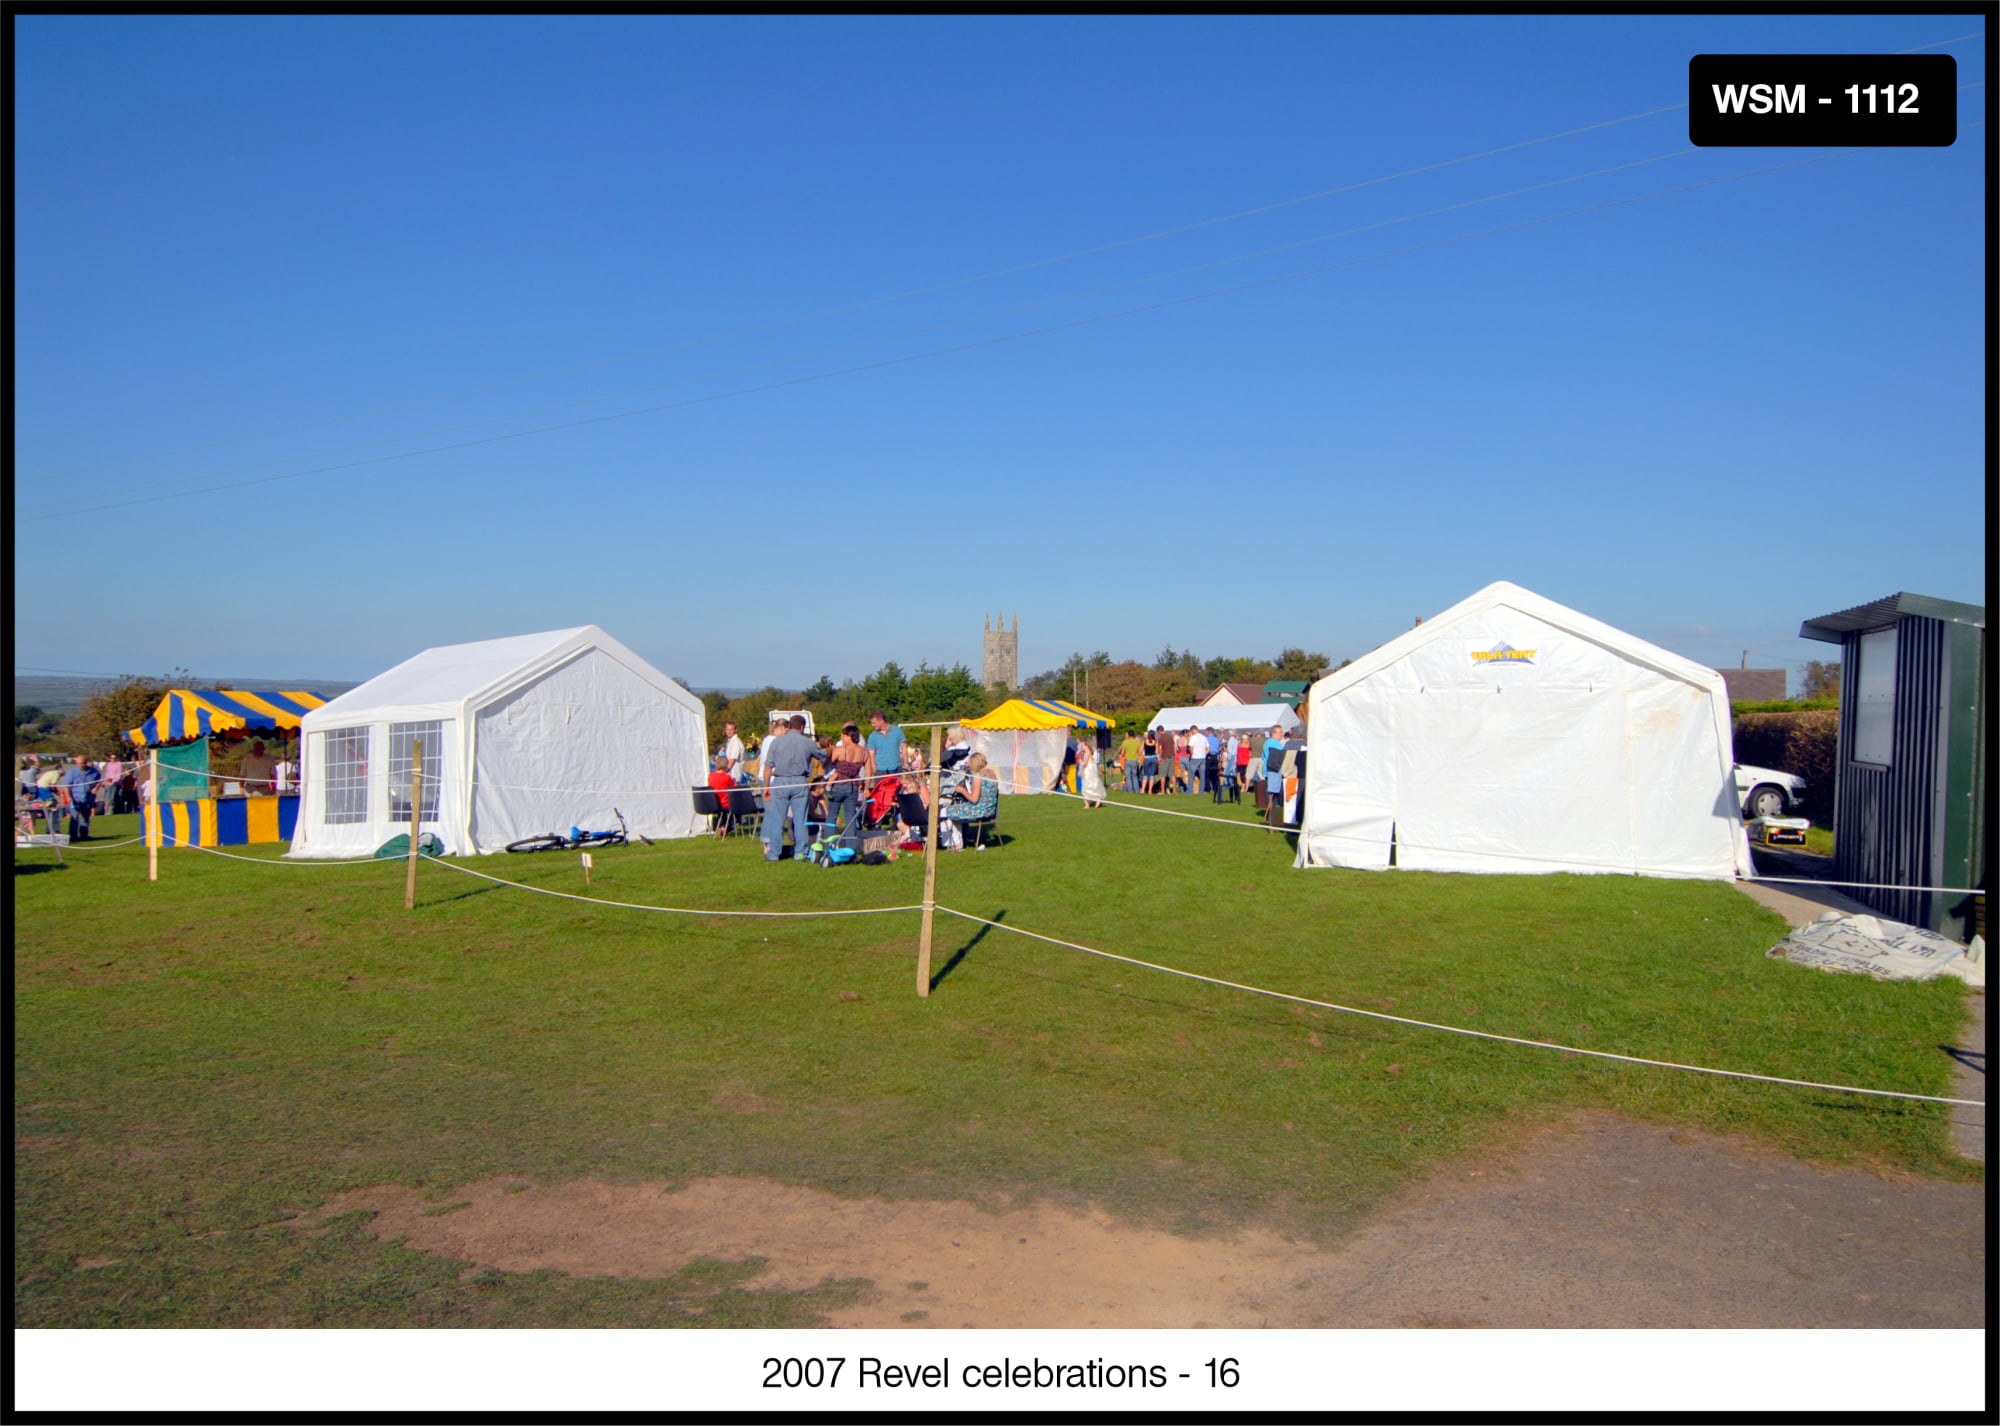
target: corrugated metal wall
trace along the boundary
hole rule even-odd
[[[1848,633],[1842,640],[1842,690],[1836,820],[1835,875],[1839,880],[1907,886],[1933,886],[1932,858],[1937,806],[1935,780],[1944,754],[1941,721],[1947,624],[1934,618],[1904,617],[1897,620],[1894,724],[1889,768],[1851,761],[1858,704],[1859,632]],[[1888,917],[1914,925],[1932,925],[1931,893],[1849,889],[1848,895]]]

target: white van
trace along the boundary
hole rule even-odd
[[[810,710],[785,710],[771,709],[767,716],[767,727],[769,721],[789,722],[792,716],[802,716],[804,720],[804,732],[809,736],[814,736],[815,732],[813,715]]]

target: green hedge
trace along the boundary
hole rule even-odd
[[[1837,753],[1838,709],[1829,707],[1798,711],[1745,713],[1734,720],[1733,731],[1735,760],[1804,777],[1808,783],[1803,812],[1817,824],[1831,828],[1834,810],[1835,761]]]
[[[1733,717],[1746,714],[1809,711],[1838,708],[1838,700],[1834,698],[1816,699],[1790,699],[1755,702],[1737,701],[1730,704]]]

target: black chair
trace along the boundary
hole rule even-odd
[[[704,787],[692,788],[694,814],[710,819],[710,830],[717,835],[724,835],[726,830],[720,821],[726,814],[721,799],[715,789]]]
[[[901,791],[897,798],[897,813],[902,822],[921,829],[927,829],[928,823],[929,811],[920,794],[909,791]]]
[[[727,832],[732,833],[740,829],[760,830],[764,807],[753,789],[747,786],[738,786],[730,790],[727,805]]]

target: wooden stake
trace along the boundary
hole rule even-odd
[[[156,745],[150,752],[149,791],[151,799],[151,813],[147,831],[149,876],[149,882],[156,882],[158,878],[158,853],[163,833],[163,813],[160,798],[160,780],[158,750]]]
[[[584,880],[587,887],[591,884],[591,871],[592,861],[590,852],[580,852]]]
[[[411,792],[411,804],[405,909],[413,909],[416,884],[420,819],[423,757],[423,742],[420,737],[413,739],[413,758]]]
[[[924,884],[917,983],[919,998],[927,998],[930,992],[930,971],[932,955],[940,785],[941,726],[931,728],[929,778],[930,796],[927,823]]]

